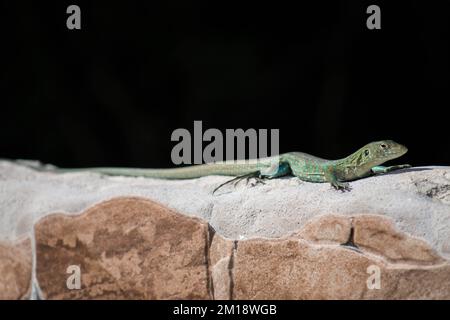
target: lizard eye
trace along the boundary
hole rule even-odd
[[[369,156],[370,152],[370,151],[366,149],[364,152],[364,154],[365,156]]]
[[[386,144],[382,144],[379,146],[383,149],[387,148],[387,145]]]

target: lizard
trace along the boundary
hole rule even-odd
[[[306,153],[298,152],[289,152],[275,156],[250,160],[227,161],[196,165],[178,168],[160,169],[116,168],[103,167],[75,169],[56,169],[61,172],[86,171],[115,176],[124,176],[145,177],[163,179],[189,179],[212,175],[235,176],[235,178],[227,181],[214,189],[213,193],[224,185],[234,181],[236,183],[243,179],[255,178],[259,182],[264,183],[263,179],[272,179],[292,175],[303,181],[318,183],[330,183],[335,189],[343,191],[351,191],[349,181],[360,179],[373,175],[387,173],[395,170],[412,167],[408,164],[385,166],[380,165],[388,161],[400,157],[408,151],[406,147],[392,140],[382,140],[367,144],[345,158],[334,160],[323,159]]]

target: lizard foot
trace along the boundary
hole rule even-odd
[[[259,184],[265,184],[264,179],[259,176],[251,176],[246,178],[246,182],[247,186],[248,184],[251,179],[255,179],[255,182],[252,182],[250,185],[253,187]]]
[[[252,178],[256,179],[258,184],[259,183],[263,183],[264,184],[260,175],[260,172],[258,171],[254,172],[251,172],[251,173],[239,176],[236,177],[223,183],[213,190],[213,194],[219,189],[225,185],[232,183],[235,188],[239,182],[245,179],[246,179],[248,185],[249,180]],[[252,186],[256,185],[257,184],[252,184]],[[262,180],[260,181],[257,180]]]
[[[351,191],[351,189],[350,184],[346,182],[334,181],[330,184],[337,190],[339,190],[343,192],[350,191]]]
[[[385,173],[392,172],[392,171],[406,168],[410,168],[412,166],[408,164],[404,164],[402,165],[397,165],[391,166],[386,168]]]

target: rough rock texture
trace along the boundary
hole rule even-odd
[[[30,279],[32,274],[35,291],[32,296],[49,299],[338,299],[410,299],[450,299],[450,167],[432,167],[416,168],[352,182],[353,191],[347,193],[336,192],[329,185],[302,182],[294,178],[271,180],[264,186],[250,187],[243,184],[212,195],[212,190],[228,177],[211,177],[182,181],[168,181],[140,178],[108,177],[90,173],[57,174],[49,172],[38,172],[19,164],[0,161],[0,242],[0,270],[9,270],[9,277],[0,278],[0,298],[9,299],[28,298],[30,294]],[[68,290],[68,266],[81,266],[81,289]],[[33,239],[33,245],[10,246],[24,236]],[[380,289],[372,288],[374,271]],[[31,266],[33,252],[36,263]]]
[[[300,233],[280,239],[257,239],[238,241],[234,255],[233,281],[234,285],[233,299],[419,299],[450,299],[450,263],[437,256],[424,241],[412,238],[395,230],[390,220],[380,216],[360,215],[350,218],[342,216],[331,215],[312,220]],[[379,288],[368,287],[367,283],[371,274],[371,268],[378,268],[380,283]],[[333,229],[337,229],[336,237],[330,236]],[[354,236],[352,240],[352,227]]]
[[[27,238],[20,241],[16,241],[15,243],[5,242],[0,242],[0,300],[22,299],[26,299],[30,298],[31,290],[32,266],[32,252],[30,239]]]
[[[93,207],[80,216],[72,217],[61,215],[52,215],[44,218],[35,225],[37,262],[36,271],[42,297],[49,299],[204,299],[211,298],[209,284],[207,247],[209,242],[208,224],[199,219],[183,216],[153,202],[135,198],[119,198]],[[81,286],[80,290],[69,290],[66,284],[68,276],[66,269],[72,265],[80,266]]]

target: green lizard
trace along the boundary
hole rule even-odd
[[[233,181],[238,182],[243,179],[255,178],[260,183],[264,179],[271,179],[288,175],[293,175],[304,181],[321,183],[328,182],[336,189],[349,192],[350,187],[348,182],[375,174],[384,173],[399,169],[411,167],[406,164],[386,167],[380,165],[387,161],[404,155],[407,151],[406,147],[391,140],[384,140],[370,143],[345,158],[334,160],[326,160],[302,152],[290,152],[276,156],[251,160],[229,161],[169,169],[144,169],[122,168],[97,168],[75,169],[63,169],[59,171],[86,171],[95,172],[107,175],[147,177],[163,179],[189,179],[212,175],[237,176],[237,177],[222,184],[215,189],[213,193],[222,186]]]

